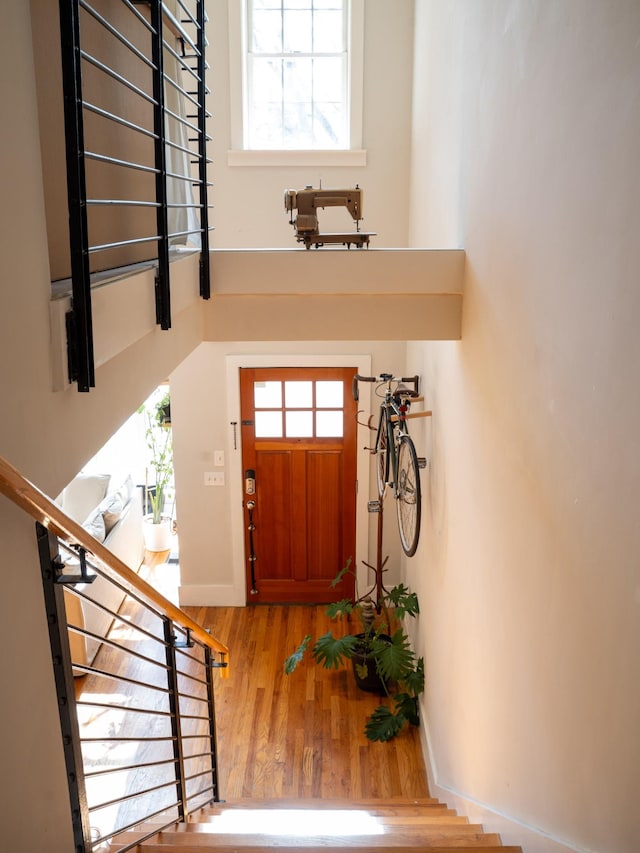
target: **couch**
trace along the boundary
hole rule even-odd
[[[129,477],[119,484],[113,484],[110,474],[89,474],[81,473],[72,480],[56,500],[64,512],[83,527],[132,570],[137,571],[144,557],[142,494]],[[114,617],[82,598],[67,592],[65,596],[68,623],[104,637],[111,626]],[[92,600],[117,613],[125,594],[119,589],[98,576],[92,584],[78,584],[76,588]],[[73,662],[84,665],[92,665],[101,642],[71,631],[69,635]],[[73,672],[77,675],[84,674],[80,671]]]

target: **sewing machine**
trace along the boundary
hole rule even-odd
[[[297,242],[303,242],[308,250],[312,244],[318,248],[326,244],[343,244],[350,248],[352,243],[357,247],[368,246],[370,236],[375,236],[375,232],[361,232],[359,227],[362,216],[362,189],[357,186],[352,189],[325,189],[308,186],[301,190],[285,190],[285,209],[290,215],[290,223],[295,229]],[[321,233],[319,228],[317,208],[344,206],[356,223],[356,232],[332,233]],[[294,220],[293,210],[298,210]]]

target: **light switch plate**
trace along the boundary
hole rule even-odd
[[[224,450],[214,450],[214,466],[219,467],[224,467]]]
[[[223,471],[214,471],[212,472],[204,472],[204,486],[225,486],[225,476]]]

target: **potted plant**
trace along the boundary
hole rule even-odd
[[[173,472],[172,437],[171,428],[163,418],[163,407],[168,404],[168,392],[163,399],[154,406],[152,411],[145,405],[143,409],[146,419],[146,437],[150,466],[154,473],[154,484],[147,488],[147,496],[152,512],[145,516],[145,547],[151,551],[167,551],[171,545],[171,518],[164,515],[166,493],[172,482]]]
[[[378,706],[365,722],[365,734],[372,741],[387,741],[396,736],[407,724],[418,725],[418,697],[424,690],[424,661],[415,657],[402,621],[406,615],[413,618],[419,613],[418,597],[403,584],[398,584],[389,591],[383,589],[381,600],[377,604],[368,596],[354,601],[344,599],[328,606],[326,612],[329,617],[339,619],[350,618],[355,615],[359,620],[361,630],[336,637],[331,630],[315,640],[310,652],[315,662],[328,669],[337,668],[350,662],[358,685],[363,689],[381,693],[387,697],[390,704]],[[290,675],[302,660],[312,641],[311,635],[306,635],[294,653],[287,658],[284,665],[285,673]],[[354,574],[350,559],[330,585],[336,586],[347,572]]]
[[[163,427],[171,427],[170,396],[169,390],[167,390],[159,401],[155,404],[155,415],[158,424]]]

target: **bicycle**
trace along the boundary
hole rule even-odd
[[[419,469],[426,466],[426,460],[418,458],[413,441],[409,434],[407,422],[411,400],[419,397],[418,389],[419,377],[395,377],[391,374],[382,374],[376,377],[368,377],[355,374],[353,381],[353,396],[357,403],[359,396],[358,382],[379,382],[376,394],[382,397],[374,447],[369,449],[377,458],[377,479],[379,500],[381,506],[387,487],[391,488],[396,501],[397,517],[401,543],[404,553],[409,557],[414,555],[419,541],[421,512],[421,494]],[[380,388],[384,388],[383,394],[378,393]],[[370,417],[368,426],[373,429]]]

